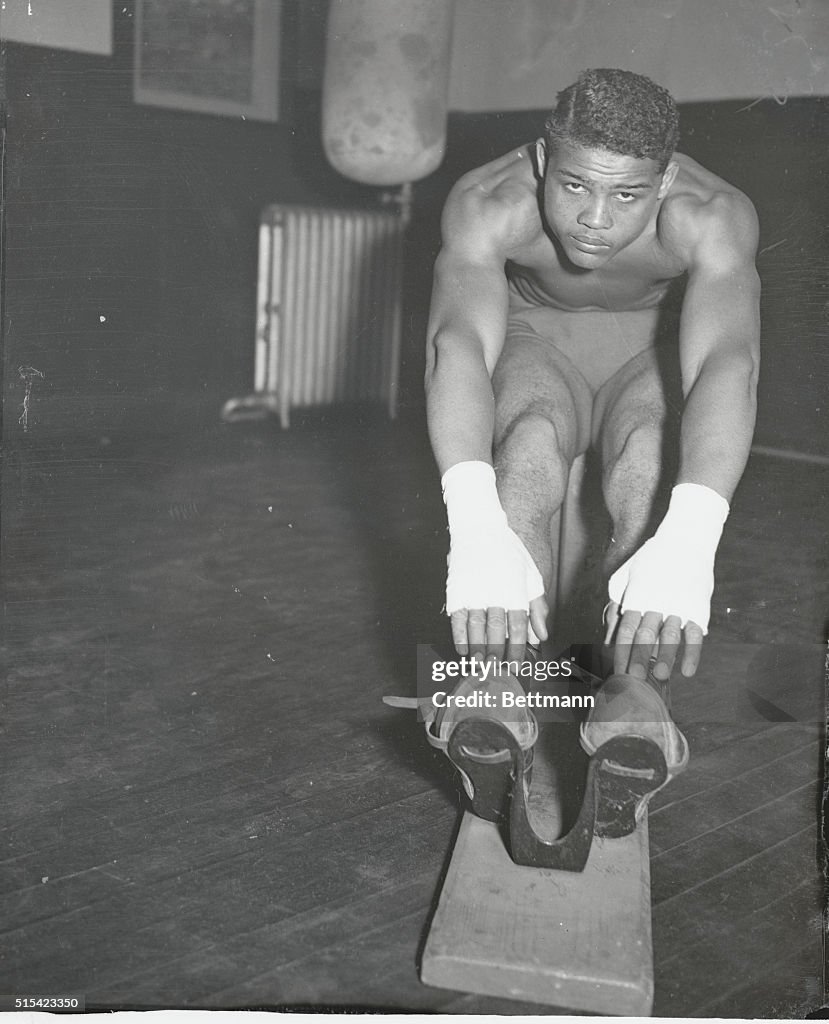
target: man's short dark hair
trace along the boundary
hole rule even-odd
[[[679,117],[675,102],[668,91],[644,76],[621,69],[590,69],[581,73],[577,81],[558,94],[556,106],[545,124],[547,144],[565,140],[589,148],[603,149],[622,155],[656,160],[661,172],[666,168],[679,139]]]

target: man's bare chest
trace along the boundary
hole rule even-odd
[[[593,270],[585,270],[568,265],[565,258],[561,257],[552,241],[546,238],[506,264],[513,296],[530,304],[555,307],[570,311],[621,311],[654,308],[660,305],[684,272],[683,268],[656,251],[642,248],[626,253],[621,253],[606,265]]]

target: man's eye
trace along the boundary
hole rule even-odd
[[[565,183],[565,189],[575,194],[580,194],[585,191],[585,187],[582,184],[574,182]]]
[[[621,192],[616,195],[623,202],[628,203],[634,201],[636,198],[635,194],[628,192]]]

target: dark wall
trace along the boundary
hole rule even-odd
[[[379,191],[350,183],[328,168],[319,142],[319,91],[296,88],[297,78],[314,81],[294,51],[285,62],[284,93],[290,117],[275,125],[137,106],[132,101],[132,3],[115,3],[115,53],[111,59],[10,44],[4,49],[8,96],[6,159],[7,224],[5,314],[6,426],[15,432],[23,393],[17,367],[34,366],[46,375],[38,385],[42,423],[51,400],[55,427],[70,432],[111,430],[128,409],[157,401],[175,404],[183,394],[203,393],[206,415],[213,416],[222,398],[249,391],[252,378],[257,226],[260,208],[275,201],[362,205],[377,202]],[[683,149],[747,192],[756,201],[762,224],[760,267],[763,278],[766,345],[759,440],[814,451],[823,447],[819,406],[827,383],[822,344],[826,325],[827,101],[791,100],[783,107],[771,101],[683,106]],[[416,186],[414,219],[408,236],[403,405],[419,405],[423,330],[440,207],[451,183],[464,171],[536,135],[544,111],[450,116],[448,156],[439,171]]]

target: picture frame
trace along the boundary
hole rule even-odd
[[[282,0],[174,0],[136,0],[135,17],[134,99],[137,103],[180,110],[276,123],[280,115],[280,64],[282,13]]]

